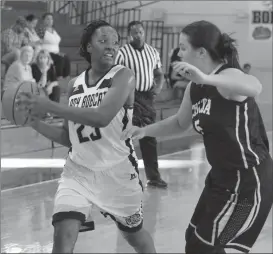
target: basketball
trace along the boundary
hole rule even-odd
[[[22,111],[23,110],[17,111],[16,108],[16,97],[22,92],[29,92],[34,94],[38,94],[40,93],[38,87],[36,83],[32,81],[23,81],[23,82],[15,86],[9,87],[7,89],[4,93],[2,99],[2,104],[4,116],[13,124],[18,125],[24,125],[28,123],[29,117],[28,110]]]

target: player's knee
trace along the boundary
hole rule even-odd
[[[68,219],[69,220],[65,220],[55,223],[54,226],[54,234],[53,253],[73,253],[73,251],[78,235],[81,223],[81,221]]]
[[[127,231],[121,231],[122,234],[125,239],[133,248],[138,249],[145,249],[146,245],[149,245],[151,236],[150,235],[145,229],[142,228],[137,231],[133,232]]]

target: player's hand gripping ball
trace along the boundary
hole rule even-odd
[[[18,102],[18,98],[20,97],[21,93],[25,93],[33,95],[33,96],[40,95],[41,93],[35,81],[24,81],[23,82],[16,84],[13,85],[7,88],[4,93],[2,99],[3,112],[6,119],[10,121],[12,123],[18,125],[28,125],[32,123],[34,119],[38,117],[39,119],[40,115],[30,114],[32,107],[28,104],[23,104],[19,105]]]
[[[35,119],[36,118],[42,118],[46,115],[47,111],[47,106],[50,102],[50,101],[46,96],[35,94],[28,92],[21,92],[17,97],[16,99],[17,111],[23,111],[28,110],[28,112],[29,116]]]

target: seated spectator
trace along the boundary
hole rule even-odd
[[[247,63],[246,62],[243,66],[243,71],[247,74],[249,74],[251,69],[251,64]]]
[[[61,38],[57,32],[53,27],[53,14],[49,13],[47,13],[43,15],[42,20],[43,24],[42,25],[38,30],[38,34],[41,39],[41,47],[49,52],[53,60],[56,70],[57,78],[58,80],[64,77],[64,78],[70,75],[70,61],[68,57],[64,54],[60,52],[59,43],[60,45]]]
[[[32,46],[33,47],[35,52],[34,55],[34,59],[36,58],[37,54],[41,49],[41,40],[37,33],[36,32],[35,28],[36,28],[38,21],[38,19],[35,15],[31,14],[30,14],[25,17],[26,21],[26,26],[24,30],[25,34],[25,38],[26,37],[28,41],[27,40],[28,45]]]
[[[35,81],[33,78],[30,64],[33,58],[34,52],[33,48],[30,46],[25,46],[21,48],[19,59],[11,64],[6,73],[4,81],[4,91],[7,89],[12,86],[16,86],[22,82],[25,81]]]
[[[180,61],[182,60],[178,53],[179,53],[180,48],[177,48],[173,50],[170,61],[169,74],[170,86],[174,89],[174,93],[176,97],[176,99],[178,99],[182,100],[184,95],[185,90],[189,82],[189,80],[188,80],[183,77],[178,73],[176,73],[173,69],[172,64],[178,61]]]
[[[35,60],[31,65],[32,69],[32,74],[38,85],[38,86],[42,88],[48,96],[50,100],[57,102],[61,101],[60,100],[60,89],[56,76],[55,68],[49,52],[45,50],[41,50],[40,53],[39,51]]]
[[[1,63],[1,75],[4,76],[8,68],[14,61],[18,60],[18,59],[20,55],[20,48],[25,45],[26,45],[27,41],[24,32],[24,28],[26,24],[26,22],[24,18],[23,17],[19,17],[11,28],[9,28],[3,31],[1,37],[1,56],[2,54]]]

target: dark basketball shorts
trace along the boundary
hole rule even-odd
[[[233,183],[231,188],[221,187],[215,183],[215,179],[211,170],[206,180],[206,184],[194,212],[186,233],[186,253],[221,253],[226,248],[232,248],[247,253],[250,251],[261,231],[271,209],[273,200],[272,187],[272,166],[273,164],[270,156],[257,166],[249,169],[235,170]],[[233,182],[229,179],[226,179],[226,182]]]

